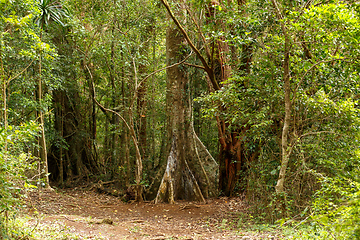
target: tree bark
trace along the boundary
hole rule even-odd
[[[176,65],[167,69],[167,96],[168,128],[167,132],[169,141],[172,141],[170,153],[167,162],[167,166],[156,197],[155,202],[168,202],[172,203],[177,199],[196,200],[206,202],[200,189],[198,181],[206,182],[205,178],[200,180],[200,176],[195,176],[194,172],[197,160],[195,150],[193,138],[193,130],[191,122],[191,105],[189,95],[190,88],[187,73],[185,67]],[[184,36],[175,24],[170,24],[167,30],[166,41],[166,47],[167,67],[173,64],[179,62],[185,58],[184,54],[181,54],[181,49],[185,47],[186,42]]]
[[[130,156],[129,141],[128,130],[124,123],[123,134],[123,141],[125,150],[124,155],[124,163],[123,161],[124,166],[125,182],[126,187],[129,187],[130,185],[131,166],[130,163]]]
[[[163,202],[167,202],[173,204],[176,199],[197,200],[205,203],[205,199],[195,178],[186,161],[182,164],[180,159],[179,148],[182,148],[177,145],[177,139],[174,133],[171,149],[168,159],[166,169],[159,188],[157,195],[155,199],[155,203]]]
[[[284,92],[285,110],[284,123],[282,133],[281,147],[282,151],[282,156],[280,170],[278,180],[275,189],[277,193],[283,193],[287,167],[291,151],[290,152],[290,147],[288,143],[288,137],[291,119],[291,100],[290,96],[291,92],[290,83],[290,49],[291,47],[290,38],[288,34],[288,31],[283,20],[282,13],[276,0],[272,0],[273,5],[278,19],[280,22],[281,26],[284,36],[285,40],[284,47],[284,55],[283,72]]]
[[[242,135],[248,129],[240,125],[237,129],[230,129],[226,119],[222,119],[218,117],[217,120],[220,147],[219,160],[219,191],[226,196],[232,196],[236,186],[240,183],[240,187],[239,191],[244,192],[246,189],[246,179],[244,175],[247,170],[247,159],[254,159],[257,155],[256,151],[249,154],[243,146],[245,145],[242,139]],[[229,47],[226,41],[222,38],[212,40],[209,47],[211,52],[208,62],[195,46],[179,20],[174,14],[166,0],[161,0],[178,29],[180,33],[200,60],[211,84],[210,91],[214,91],[220,90],[221,83],[227,80],[231,73],[231,68],[227,58],[229,51]],[[210,1],[206,10],[206,23],[222,28],[225,26],[221,21],[216,19],[216,6],[222,3],[218,1]],[[244,48],[247,52],[245,57],[240,60],[245,61],[241,66],[244,74],[248,74],[250,70],[251,53],[252,47]],[[240,6],[245,1],[239,1]]]
[[[249,128],[244,126],[244,122],[230,128],[230,125],[227,119],[216,117],[217,122],[220,146],[219,157],[219,190],[222,195],[228,196],[232,196],[237,193],[245,193],[247,185],[247,175],[249,161],[253,159],[257,156],[257,152],[250,152],[245,148],[246,143],[243,138]],[[229,60],[227,56],[230,55],[230,47],[223,37],[218,38],[220,39],[214,39],[211,50],[212,56],[211,63],[215,77],[219,84],[228,80],[233,70],[232,67]],[[252,45],[243,45],[241,56],[238,60],[238,70],[243,77],[249,74],[251,70],[252,52]],[[215,23],[223,32],[225,27],[223,21],[216,16],[216,5],[222,5],[224,1],[213,1],[208,6],[207,12],[206,14],[208,23]],[[240,7],[246,2],[244,1],[238,1],[239,7]],[[220,111],[226,111],[226,108],[220,107]]]
[[[41,164],[44,170],[44,174],[41,176],[45,178],[45,184],[46,188],[50,188],[48,167],[47,150],[45,134],[45,126],[44,117],[42,109],[38,110],[38,119],[40,126],[41,131],[39,139],[40,150],[39,148]],[[37,82],[38,87],[37,92],[38,90],[38,101],[41,109],[42,93],[42,54],[40,49],[39,58],[39,71],[38,84]],[[40,34],[40,41],[42,38],[42,34]]]
[[[59,134],[57,144],[52,145],[49,152],[49,170],[52,174],[50,175],[52,180],[53,181],[57,180],[60,185],[64,182],[67,185],[71,184],[71,180],[75,177],[82,177],[89,171],[94,174],[98,174],[98,166],[92,159],[91,146],[86,135],[87,129],[85,129],[86,116],[81,115],[80,97],[75,85],[68,88],[72,89],[67,91],[61,90],[57,90],[53,92],[54,124],[55,131]]]
[[[8,125],[7,106],[7,84],[6,77],[5,73],[3,60],[2,56],[2,46],[0,42],[0,83],[2,87],[1,91],[2,95],[2,104],[1,109],[3,110],[3,114],[1,115],[4,129],[6,130],[8,129]],[[5,141],[4,150],[7,151],[7,141]],[[1,38],[0,40],[1,42]]]
[[[289,40],[287,35],[285,38],[285,44],[284,51],[285,51],[283,71],[284,90],[285,110],[284,123],[282,133],[281,150],[282,148],[282,158],[280,170],[278,179],[277,184],[275,188],[277,193],[284,192],[284,185],[286,173],[287,166],[289,161],[290,153],[288,142],[288,135],[290,126],[291,118],[291,103],[290,94],[291,90],[290,85],[290,77],[289,66],[290,62],[289,55]]]
[[[139,145],[142,155],[143,159],[148,162],[148,157],[147,134],[147,83],[147,79],[140,84],[138,89],[137,100],[137,113],[139,118],[138,123],[139,121],[138,131],[139,141]],[[148,39],[150,38],[153,31],[153,26],[154,25],[150,24],[145,27],[144,32],[141,36],[142,46],[139,50],[140,54],[144,56],[149,50],[150,45]],[[141,78],[145,75],[147,71],[147,66],[143,63],[139,63],[139,75]],[[151,166],[147,164],[145,166],[148,171]]]

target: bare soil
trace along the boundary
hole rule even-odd
[[[280,233],[276,232],[246,232],[238,228],[245,224],[241,219],[242,214],[246,211],[246,204],[238,198],[225,198],[209,200],[205,205],[197,202],[191,202],[179,201],[175,204],[155,204],[151,202],[135,203],[124,203],[119,198],[90,191],[78,190],[70,190],[52,191],[48,190],[31,192],[29,196],[27,212],[25,214],[31,216],[28,223],[34,227],[47,225],[60,231],[66,231],[79,237],[75,239],[109,239],[113,240],[130,239],[150,239],[154,240],[171,239],[267,239],[279,239]]]

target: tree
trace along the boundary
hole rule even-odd
[[[189,98],[188,80],[186,68],[177,65],[172,67],[171,65],[181,62],[186,56],[183,55],[185,44],[185,38],[174,24],[170,24],[167,30],[166,40],[167,56],[167,93],[168,135],[168,139],[172,139],[171,150],[168,158],[167,165],[155,202],[166,201],[173,203],[175,199],[181,198],[205,201],[197,182],[188,163],[193,159],[189,156],[194,156],[191,146],[190,126],[191,116],[191,110]]]
[[[205,50],[205,55],[195,46],[189,35],[177,18],[171,11],[170,5],[164,0],[163,3],[173,20],[200,61],[203,66],[194,66],[203,69],[206,73],[210,84],[209,91],[216,92],[220,91],[224,84],[235,71],[231,69],[231,64],[228,58],[230,53],[230,49],[226,39],[220,34],[227,31],[221,15],[222,7],[228,7],[228,12],[232,11],[234,6],[239,7],[243,5],[242,1],[234,3],[231,0],[228,4],[224,2],[210,1],[205,4],[206,14],[206,24],[210,27],[209,36],[205,36],[200,27],[198,22],[193,18]],[[229,196],[234,195],[236,187],[244,193],[246,181],[241,181],[242,176],[246,171],[248,162],[257,157],[257,150],[253,151],[246,149],[247,144],[244,140],[244,135],[248,129],[246,122],[242,123],[237,126],[232,126],[229,123],[230,119],[222,117],[222,112],[226,112],[223,107],[218,107],[219,111],[216,118],[219,136],[220,149],[219,156],[219,191],[223,194]],[[252,47],[243,47],[242,57],[238,59],[242,60],[238,63],[241,74],[245,75],[249,73],[252,51]],[[235,55],[238,53],[233,51]]]
[[[281,144],[282,154],[280,171],[278,180],[275,188],[277,193],[284,193],[284,184],[287,166],[289,160],[289,156],[291,152],[289,148],[288,141],[288,136],[290,127],[291,115],[291,101],[290,96],[291,92],[290,85],[290,52],[291,46],[289,33],[287,28],[283,22],[283,18],[281,10],[279,9],[279,5],[276,0],[272,0],[277,18],[280,21],[282,32],[284,36],[284,45],[283,76],[284,96],[285,108],[285,112],[283,128],[282,133],[282,140]]]
[[[284,100],[284,104],[285,114],[282,135],[281,139],[282,157],[280,170],[278,180],[275,188],[277,193],[284,193],[284,184],[290,156],[293,148],[297,145],[296,141],[300,141],[296,137],[299,133],[302,126],[297,123],[292,123],[290,118],[295,118],[295,114],[293,109],[297,107],[295,100],[301,94],[299,86],[304,82],[305,78],[308,78],[308,72],[318,70],[318,74],[325,70],[318,69],[318,65],[330,63],[332,65],[338,61],[343,61],[354,57],[346,51],[339,53],[339,49],[330,43],[326,43],[323,47],[325,51],[330,53],[329,56],[325,56],[313,48],[312,50],[309,43],[307,43],[306,38],[311,38],[310,36],[309,29],[293,24],[289,21],[293,16],[287,16],[284,12],[287,6],[285,5],[281,6],[276,0],[272,0],[272,2],[277,19],[280,23],[282,33],[284,50],[283,51],[284,55],[282,72],[283,76]],[[305,72],[295,68],[291,69],[292,61],[299,63],[308,62],[310,65]],[[295,57],[290,57],[291,53],[293,53],[300,48],[305,53],[301,60]],[[302,7],[297,14],[301,17],[301,15],[307,15],[307,10],[311,7],[311,3],[302,6]],[[320,91],[316,86],[311,85],[312,90],[307,90],[309,95],[313,94]],[[301,43],[297,47],[294,43],[299,38]],[[296,133],[294,137],[290,135],[291,128]],[[335,31],[332,29],[328,29],[324,31],[328,33]],[[291,81],[297,80],[297,86],[293,83]],[[326,132],[319,131],[319,133],[327,134],[327,130]],[[306,133],[300,137],[314,133],[312,133]],[[333,41],[342,41],[339,37],[338,39]],[[326,9],[326,3],[323,8]],[[353,46],[349,46],[350,50]],[[295,87],[291,87],[291,85],[295,85]],[[333,46],[336,49],[332,50]],[[328,133],[331,134],[330,130]],[[335,134],[336,130],[333,133]]]
[[[52,22],[63,25],[61,18],[67,16],[66,12],[62,8],[60,4],[56,1],[52,0],[41,0],[38,4],[40,11],[40,15],[36,17],[36,22],[40,28],[40,41],[42,41],[42,37],[44,29],[48,25]],[[40,153],[40,159],[44,165],[45,175],[44,173],[46,187],[50,188],[48,166],[48,161],[47,157],[48,155],[46,143],[45,132],[45,125],[43,109],[39,109],[37,113],[39,121],[41,128],[41,136],[39,137]],[[38,71],[39,71],[37,86],[37,94],[38,102],[42,105],[43,88],[42,83],[43,82],[42,75],[42,53],[43,49],[41,47],[39,50],[39,67]]]

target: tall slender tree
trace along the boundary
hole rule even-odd
[[[48,188],[50,188],[49,180],[48,163],[47,155],[48,155],[46,143],[45,132],[44,109],[42,108],[43,88],[42,65],[42,49],[43,43],[39,50],[38,70],[37,97],[39,104],[40,108],[37,112],[38,117],[41,130],[41,134],[39,138],[40,152],[40,158],[45,170],[45,183]],[[40,14],[36,18],[36,22],[40,28],[40,41],[42,41],[43,32],[48,25],[52,22],[59,24],[64,25],[60,18],[67,16],[66,11],[63,10],[61,5],[57,1],[53,0],[40,0],[38,3]]]

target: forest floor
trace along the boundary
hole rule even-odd
[[[175,204],[155,204],[151,202],[137,203],[124,203],[119,198],[90,191],[78,190],[36,191],[31,192],[27,202],[28,207],[24,215],[27,219],[24,224],[36,231],[41,232],[39,239],[109,239],[113,240],[134,239],[164,240],[169,239],[226,239],[279,239],[283,237],[280,231],[275,229],[271,231],[250,231],[247,225],[249,223],[242,220],[241,216],[246,213],[247,205],[238,198],[224,198],[208,200],[207,204],[201,204],[197,202],[188,202],[180,201]]]

